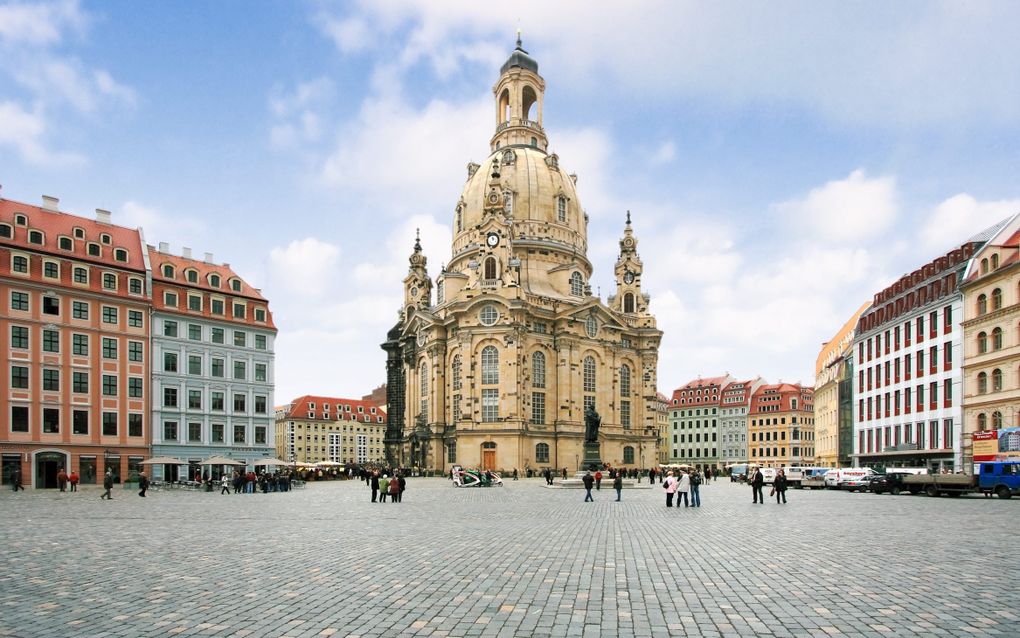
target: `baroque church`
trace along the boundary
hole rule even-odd
[[[499,471],[579,468],[584,458],[585,408],[593,406],[602,420],[598,435],[602,461],[618,467],[647,467],[659,461],[656,415],[657,359],[662,334],[648,309],[649,297],[641,288],[643,268],[628,211],[614,271],[616,290],[605,303],[592,294],[589,282],[594,267],[587,257],[588,218],[576,193],[577,176],[566,171],[550,148],[542,124],[545,82],[518,37],[516,48],[502,67],[495,88],[495,130],[485,162],[467,164],[467,179],[453,213],[452,255],[433,283],[419,241],[415,242],[404,284],[404,300],[399,319],[381,346],[387,353],[387,459],[392,465],[446,471],[454,464]]]

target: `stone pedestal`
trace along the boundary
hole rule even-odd
[[[583,449],[584,453],[581,470],[590,470],[593,472],[604,467],[600,457],[600,444],[597,442],[589,442],[585,441]]]

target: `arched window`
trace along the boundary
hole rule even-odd
[[[993,311],[1001,309],[1002,305],[1002,293],[1001,289],[997,288],[992,291],[992,309]]]
[[[1003,345],[1003,332],[1001,328],[996,327],[992,333],[992,350],[998,350],[1002,349]]]
[[[623,450],[623,464],[634,464],[635,460],[634,448],[631,446],[625,446]]]
[[[567,199],[563,196],[559,196],[557,199],[557,221],[565,223],[567,220]]]
[[[499,355],[496,347],[491,345],[483,348],[481,355],[481,365],[482,369],[481,378],[481,384],[486,385],[499,384]]]
[[[497,446],[498,445],[494,442],[485,442],[481,444],[482,449],[489,450],[495,450]]]
[[[453,357],[451,368],[452,386],[452,390],[460,390],[462,386],[461,381],[462,358],[460,354],[458,354]]]
[[[464,228],[463,227],[463,210],[462,206],[458,205],[455,211],[455,218],[456,228],[458,232],[462,232]]]
[[[983,394],[987,393],[987,375],[984,371],[978,374],[977,381],[978,385],[977,390],[978,394]]]
[[[631,371],[628,365],[625,364],[620,367],[620,391],[621,397],[626,398],[631,394]]]
[[[495,280],[497,276],[497,267],[496,258],[489,256],[484,263],[484,273],[483,278],[487,280]]]
[[[991,267],[993,270],[998,268],[999,264],[999,258],[998,254],[993,254],[991,257]]]
[[[591,356],[586,356],[583,361],[583,391],[587,393],[594,393],[596,389],[596,364],[594,358]]]
[[[994,369],[992,373],[992,392],[1000,392],[1003,388],[1003,384],[1002,373],[1001,369]]]
[[[992,429],[997,430],[1001,429],[1003,424],[1003,420],[1002,413],[997,411],[992,414]]]
[[[987,417],[984,413],[980,413],[977,418],[977,431],[987,431]]]
[[[988,347],[987,333],[981,331],[977,336],[977,341],[978,353],[981,354],[987,353]]]
[[[977,312],[979,316],[987,313],[987,295],[982,294],[978,296],[977,305]]]
[[[634,313],[634,295],[629,292],[624,295],[624,307],[623,311],[626,313]]]
[[[164,264],[162,268],[163,276],[169,278],[174,278],[174,267],[169,264]]]
[[[980,265],[980,269],[982,274],[983,274],[988,272],[988,261],[986,258],[981,260]]]
[[[582,296],[584,291],[584,282],[580,273],[575,271],[570,276],[570,282],[571,294],[575,296]]]
[[[535,451],[536,463],[549,463],[549,455],[550,449],[548,443],[537,443]]]
[[[420,369],[420,413],[424,419],[428,420],[428,369],[426,363],[422,362]]]
[[[537,351],[532,354],[532,386],[535,388],[546,388],[546,358],[543,352]]]

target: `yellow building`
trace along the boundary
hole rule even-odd
[[[1020,271],[1020,214],[1007,221],[975,255],[971,261],[962,283],[964,346],[963,371],[963,466],[969,470],[973,461],[971,435],[975,432],[1020,426],[1020,378],[1017,373],[1020,369]]]
[[[806,465],[812,463],[815,456],[814,445],[813,389],[796,384],[781,383],[760,385],[751,396],[751,404],[748,416],[748,440],[749,462],[758,464],[763,467],[781,467],[791,465]]]
[[[601,417],[599,436],[602,461],[619,466],[647,466],[659,461],[656,385],[658,350],[662,334],[648,308],[649,298],[641,289],[643,267],[628,213],[615,270],[616,292],[605,302],[593,296],[589,282],[594,268],[588,257],[588,218],[578,198],[576,180],[550,151],[542,123],[545,84],[537,65],[518,42],[494,88],[495,131],[490,141],[491,152],[481,165],[470,163],[461,196],[453,208],[452,254],[435,283],[435,299],[425,256],[416,242],[404,288],[404,302],[400,321],[387,335],[387,404],[390,411],[386,443],[390,462],[445,470],[453,463],[495,469],[578,468],[583,457],[585,407],[593,406]]]
[[[852,353],[854,330],[862,313],[872,305],[867,301],[856,311],[831,340],[824,344],[816,360],[816,372],[814,400],[815,446],[815,464],[824,467],[842,467],[850,465],[853,439],[851,371],[847,360]],[[840,410],[841,403],[845,407],[842,416]]]
[[[305,395],[284,406],[277,409],[275,446],[278,457],[284,460],[308,463],[327,461],[345,464],[385,463],[385,457],[383,440],[386,426],[386,414],[383,408],[369,401]]]

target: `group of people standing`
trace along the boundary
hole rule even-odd
[[[406,479],[401,473],[397,473],[390,477],[375,470],[371,474],[366,481],[369,485],[371,489],[371,502],[378,502],[383,503],[387,501],[387,496],[390,497],[391,502],[397,503],[402,502],[402,495],[406,488]]]
[[[663,483],[666,494],[666,507],[673,507],[674,495],[676,500],[676,507],[680,506],[682,500],[685,507],[701,507],[700,487],[705,480],[700,470],[694,470],[686,471],[680,468],[675,476],[673,471],[668,471]]]
[[[57,474],[57,479],[59,491],[63,492],[67,491],[76,492],[80,479],[80,478],[77,472],[73,470],[68,474],[63,467],[60,467]]]
[[[786,493],[788,485],[788,480],[782,467],[778,468],[770,495],[776,497],[777,504],[786,504]],[[752,504],[764,504],[763,485],[764,487],[764,476],[760,468],[756,467],[751,475],[749,482],[752,488]]]

